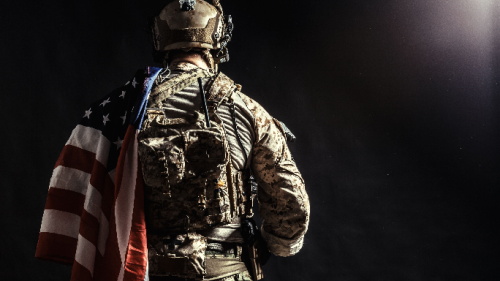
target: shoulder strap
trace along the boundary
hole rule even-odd
[[[219,72],[214,81],[207,95],[208,96],[207,101],[213,102],[217,104],[217,106],[226,98],[230,96],[237,88],[237,85],[235,85],[234,81],[227,76],[221,72]]]
[[[182,73],[153,88],[150,94],[148,102],[148,108],[158,108],[161,106],[161,102],[192,84],[199,78],[212,77],[213,75],[209,71],[199,68],[193,70]]]

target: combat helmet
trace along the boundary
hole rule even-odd
[[[231,40],[233,25],[231,16],[224,17],[222,8],[220,4],[219,0],[211,0],[212,4],[202,0],[175,0],[164,7],[160,14],[151,19],[149,24],[153,39],[154,48],[153,55],[156,62],[161,62],[168,57],[168,52],[172,50],[181,49],[187,50],[192,49],[199,49],[203,50],[213,58],[213,64],[217,64],[225,62],[229,60],[229,56],[227,48],[227,44]]]

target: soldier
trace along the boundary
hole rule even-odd
[[[127,104],[136,104],[120,118],[138,126],[137,135],[127,138],[130,133],[118,133],[116,145],[120,151],[115,170],[109,172],[114,178],[115,190],[114,204],[107,216],[103,205],[104,217],[117,223],[97,227],[94,251],[100,256],[93,259],[82,253],[89,238],[83,239],[88,231],[79,223],[80,232],[72,235],[77,238],[74,261],[57,259],[74,265],[73,277],[78,278],[75,265],[82,266],[90,271],[91,280],[110,280],[116,278],[110,273],[101,273],[107,257],[120,256],[122,265],[116,275],[118,280],[127,280],[128,275],[152,280],[259,280],[263,278],[261,263],[265,263],[270,253],[284,257],[296,254],[302,247],[309,220],[309,202],[304,183],[286,143],[295,138],[284,124],[273,118],[256,102],[241,92],[241,87],[217,69],[218,64],[229,60],[227,45],[231,39],[233,27],[231,16],[224,17],[220,1],[214,0],[211,4],[202,0],[180,0],[169,3],[150,23],[154,44],[154,58],[164,64],[162,69],[144,72],[145,77],[136,76],[133,81],[86,112],[81,125],[84,129],[95,107],[101,110],[104,124],[98,129],[109,139],[107,123],[112,121],[105,110],[106,104],[126,97],[127,91],[143,81],[143,102],[139,93]],[[71,236],[53,225],[66,218],[46,206],[36,257],[55,260],[55,254],[47,249],[54,233]],[[133,208],[128,206],[121,208],[119,192],[124,192],[123,182],[139,182],[130,194],[135,194]],[[131,223],[127,245],[120,241],[123,235],[121,217],[128,212]],[[127,167],[134,164],[129,151],[139,155],[137,180],[127,177]],[[60,172],[56,164],[47,202],[49,206],[51,190],[57,189],[66,170]],[[257,196],[259,203],[259,212],[263,220],[262,227],[258,228],[252,218],[253,199]],[[75,130],[68,143],[80,148],[84,133]],[[140,226],[143,209],[148,251],[141,250],[140,243],[144,232]],[[91,213],[88,201],[95,197],[87,189],[82,192],[91,199],[85,199],[84,209]],[[101,204],[105,205],[106,191],[99,191]],[[147,252],[147,268],[144,273],[141,266]],[[113,250],[114,237],[107,237],[116,232],[117,250]],[[62,154],[58,163],[71,162]],[[101,229],[109,229],[110,234],[102,235]],[[95,169],[90,177],[91,185]],[[144,206],[139,202],[144,198]]]

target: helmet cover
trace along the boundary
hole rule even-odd
[[[176,0],[167,5],[151,22],[151,27],[153,38],[154,48],[156,52],[164,52],[176,49],[188,49],[195,48],[215,50],[220,50],[214,58],[216,64],[229,60],[226,46],[231,37],[232,25],[231,21],[231,31],[227,30],[228,25],[224,20],[222,9],[218,0],[214,0],[212,5],[202,0]]]

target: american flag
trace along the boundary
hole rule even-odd
[[[137,72],[134,78],[99,101],[90,106],[72,133],[55,165],[51,179],[35,256],[41,259],[73,265],[71,281],[144,280],[147,263],[147,246],[143,202],[143,181],[137,151],[137,134],[143,119],[149,93],[153,83],[161,69],[150,67]]]

